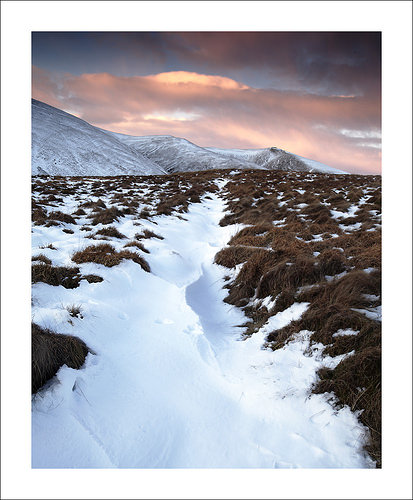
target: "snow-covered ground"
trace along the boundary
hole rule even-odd
[[[112,268],[90,263],[80,265],[82,274],[97,274],[105,279],[100,283],[89,283],[83,280],[78,288],[70,289],[38,283],[33,286],[33,321],[62,333],[73,334],[84,340],[92,351],[81,370],[62,367],[50,385],[34,397],[32,413],[32,467],[39,468],[364,468],[375,466],[362,450],[365,431],[349,408],[334,410],[325,395],[310,395],[310,389],[320,365],[335,366],[343,357],[321,359],[322,344],[309,348],[309,335],[305,331],[281,350],[273,351],[263,347],[267,333],[300,317],[306,307],[305,303],[297,304],[271,318],[258,332],[246,340],[241,340],[245,318],[240,310],[225,303],[224,277],[229,271],[213,263],[214,256],[238,229],[234,226],[220,227],[218,223],[224,214],[225,204],[219,192],[203,198],[202,203],[192,204],[184,217],[160,216],[150,221],[142,219],[140,229],[148,228],[165,238],[144,240],[152,273],[145,273],[138,264],[128,260]],[[68,235],[54,227],[34,226],[33,231],[33,254],[44,253],[56,264],[69,264],[71,255],[90,243],[76,225],[69,225],[75,233]],[[126,216],[113,225],[129,238],[137,231],[131,217]],[[80,304],[83,318],[71,318],[66,307]],[[51,242],[57,249],[38,249]],[[124,243],[110,242],[119,249]]]

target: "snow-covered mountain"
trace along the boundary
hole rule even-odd
[[[95,127],[76,117],[39,101],[32,99],[32,174],[67,175],[149,175],[215,169],[232,169],[249,168],[275,170],[320,172],[327,173],[347,173],[308,159],[298,156],[275,147],[260,149],[225,149],[200,147],[184,139],[171,136],[133,136],[112,132]]]
[[[256,164],[262,168],[270,170],[299,171],[319,172],[326,173],[344,174],[349,173],[307,158],[299,156],[276,147],[271,147],[263,149],[233,149],[205,148],[210,151],[220,155]]]
[[[262,168],[255,163],[247,160],[220,154],[212,150],[198,146],[185,139],[171,136],[130,136],[111,132],[112,135],[144,156],[155,162],[169,173],[217,169],[253,168]]]
[[[251,168],[271,170],[300,171],[331,173],[347,173],[312,160],[296,155],[275,147],[260,149],[224,149],[209,147],[200,147],[183,138],[179,138],[168,135],[164,136],[131,136],[117,133],[109,132],[113,136],[153,161],[170,173],[174,172],[229,168]]]
[[[156,164],[110,134],[106,133],[82,120],[70,114],[36,100],[32,99],[32,175],[44,174],[77,176],[94,175],[102,176],[109,175],[140,175],[163,174],[166,172]]]

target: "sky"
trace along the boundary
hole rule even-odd
[[[381,32],[255,32],[32,32],[32,97],[64,110],[104,129],[132,135],[171,135],[185,138],[199,145],[227,148],[259,148],[275,146],[334,167],[355,173],[381,173]]]

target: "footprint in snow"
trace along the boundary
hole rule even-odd
[[[162,319],[159,319],[155,320],[155,323],[158,324],[162,324],[167,325],[174,324],[174,321],[170,319],[166,318]]]

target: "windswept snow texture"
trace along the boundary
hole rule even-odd
[[[80,264],[82,274],[94,273],[104,277],[104,282],[88,284],[84,279],[78,289],[69,289],[38,283],[33,286],[33,321],[62,333],[77,334],[95,353],[88,355],[85,366],[79,370],[62,367],[50,385],[34,398],[32,414],[32,467],[38,468],[358,468],[375,466],[363,451],[364,430],[348,407],[335,411],[325,395],[311,395],[311,384],[316,380],[316,370],[323,365],[334,367],[343,357],[321,358],[322,345],[309,346],[309,333],[304,331],[284,348],[274,351],[262,347],[269,331],[299,318],[309,304],[295,304],[278,314],[247,340],[241,341],[242,328],[235,326],[246,322],[242,311],[223,302],[227,292],[223,287],[228,270],[212,263],[214,256],[237,230],[236,226],[218,226],[226,210],[219,192],[204,197],[201,203],[192,204],[183,216],[158,216],[152,221],[141,219],[140,230],[149,229],[164,237],[145,240],[151,272],[147,273],[129,259],[110,269],[95,263]],[[56,249],[41,250],[56,264],[69,264],[71,254],[88,243],[77,225],[71,224],[72,234],[66,235],[57,227],[33,226],[34,254],[50,242]],[[132,216],[125,215],[114,226],[130,239],[136,231]],[[70,304],[81,304],[83,319],[70,318],[66,308]],[[77,203],[68,195],[62,209],[73,210]],[[116,248],[122,248],[123,242],[112,240]],[[225,182],[218,181],[221,191]]]
[[[41,174],[78,176],[93,175],[101,176],[118,175],[140,175],[163,174],[164,170],[154,163],[112,136],[80,119],[63,111],[33,99],[32,104],[32,176]]]

